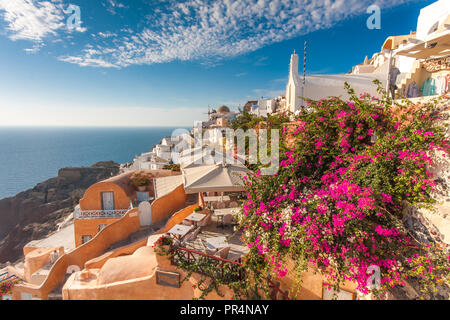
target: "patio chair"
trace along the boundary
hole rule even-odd
[[[225,214],[223,217],[223,225],[230,225],[232,224],[233,216],[232,214]]]
[[[214,201],[216,202],[211,202],[210,205],[211,209],[218,209],[217,205],[218,207],[218,202]]]
[[[193,225],[190,221],[186,220],[184,220],[183,219],[182,224],[188,226],[192,226]]]
[[[212,215],[210,214],[208,214],[203,220],[198,223],[198,226],[201,227],[205,227],[210,223]]]
[[[238,207],[238,203],[235,201],[231,201],[229,204],[229,208],[234,208]]]
[[[191,242],[189,241],[194,241],[197,237],[201,229],[199,226],[198,228],[194,230],[196,231],[190,233],[186,235],[185,240],[186,241]]]
[[[223,259],[227,259],[230,249],[230,246],[226,247],[225,247],[216,252],[215,256],[218,256]]]
[[[209,249],[207,246],[207,245],[204,240],[201,240],[201,243],[204,249],[204,253],[206,253],[208,255],[214,255],[216,254],[218,250],[216,249]]]
[[[223,202],[219,202],[217,205],[217,209],[222,209],[226,208],[226,204]]]

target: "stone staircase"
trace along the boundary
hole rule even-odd
[[[146,227],[143,227],[139,230],[128,237],[122,240],[115,243],[114,243],[103,252],[105,253],[114,250],[121,247],[126,246],[143,239],[148,237],[155,232],[154,226],[150,226]]]
[[[399,92],[403,92],[407,93],[408,87],[414,74],[418,71],[417,70],[421,68],[421,64],[419,60],[416,60],[413,64],[413,65],[410,71],[399,80],[398,89]]]
[[[62,290],[64,285],[67,281],[71,274],[66,274],[66,275],[63,281],[48,294],[48,300],[62,300]]]

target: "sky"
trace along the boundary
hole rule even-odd
[[[0,0],[0,126],[192,126],[196,120],[206,120],[208,107],[215,108],[224,104],[235,110],[249,100],[275,97],[284,93],[287,82],[290,56],[293,51],[303,56],[304,40],[308,40],[306,74],[344,73],[381,49],[382,44],[388,36],[406,34],[415,30],[420,9],[434,2],[414,0],[244,0],[202,1],[198,0],[176,1],[141,0]],[[381,8],[381,29],[368,29],[366,22],[371,15],[366,9],[374,3]]]

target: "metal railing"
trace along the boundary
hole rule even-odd
[[[120,218],[126,214],[129,210],[130,209],[126,209],[104,210],[81,210],[77,207],[74,212],[74,218],[77,219],[85,219],[106,218]]]
[[[268,277],[269,290],[271,290],[270,293],[270,297],[272,300],[290,300],[289,297],[288,292],[283,291],[280,287],[280,282],[274,283],[270,277]],[[279,294],[280,296],[281,294],[281,299],[280,298]]]
[[[5,273],[0,274],[0,283],[5,282],[9,280],[21,280],[20,278],[15,275],[10,275],[9,272],[5,272]]]
[[[190,249],[182,247],[176,246],[171,247],[173,251],[172,264],[174,265],[178,265],[176,261],[178,259],[183,259],[189,263],[199,261],[201,260],[206,261],[213,261],[217,267],[217,272],[216,276],[224,277],[226,271],[230,271],[233,279],[237,281],[244,279],[245,276],[242,267],[241,258],[237,261],[232,261],[215,256],[212,256],[205,253]],[[205,271],[200,268],[195,272],[208,276],[212,276]]]
[[[75,207],[74,212],[74,219],[84,219],[107,218],[120,218],[125,215],[128,211],[134,208],[133,201],[130,200],[130,204],[128,209],[124,209],[104,210],[81,210],[79,204]]]
[[[241,258],[236,261],[227,260],[216,256],[212,256],[205,253],[190,249],[178,246],[173,246],[172,248],[173,252],[172,261],[171,261],[173,265],[179,265],[176,263],[176,259],[183,259],[188,262],[195,262],[201,259],[210,260],[215,260],[217,267],[217,276],[224,277],[225,272],[228,270],[233,274],[234,273],[233,279],[237,281],[244,279],[245,275],[245,270],[241,267],[243,266]],[[277,300],[280,294],[282,299],[289,300],[288,294],[281,289],[279,284],[275,284],[269,277],[268,279],[269,286],[271,299]],[[207,276],[211,276],[205,272],[201,268],[196,272]]]

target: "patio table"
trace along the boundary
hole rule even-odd
[[[177,224],[168,231],[168,233],[178,238],[179,239],[183,238],[191,229],[191,227],[179,224]]]
[[[239,212],[240,208],[225,208],[223,209],[215,209],[213,213],[213,215],[217,217],[217,225],[218,227],[220,223],[221,228],[222,226],[223,228],[223,219],[224,215],[231,214],[236,214]]]
[[[186,220],[190,221],[195,225],[197,225],[197,223],[203,220],[206,216],[206,214],[198,213],[194,212],[185,218]]]
[[[220,236],[216,237],[206,238],[206,240],[208,248],[213,249],[221,249],[229,246],[229,244],[225,236]]]

